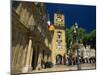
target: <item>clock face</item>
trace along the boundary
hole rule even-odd
[[[56,14],[55,20],[56,22],[55,23],[56,25],[60,25],[60,26],[64,25],[64,17],[62,15],[58,14]]]
[[[57,15],[56,21],[59,22],[63,22],[63,19],[61,15],[59,15],[58,17]]]

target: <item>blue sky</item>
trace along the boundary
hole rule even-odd
[[[85,28],[87,32],[90,32],[94,29],[96,29],[96,6],[90,6],[82,5],[78,5],[64,4],[49,3],[46,3],[46,8],[48,12],[50,15],[50,19],[53,24],[54,17],[54,13],[58,11],[58,10],[62,12],[65,16],[65,26],[69,28],[76,22],[78,23],[79,27]]]

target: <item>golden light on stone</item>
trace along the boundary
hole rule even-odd
[[[54,25],[50,25],[48,26],[49,30],[50,31],[54,31],[55,29]]]

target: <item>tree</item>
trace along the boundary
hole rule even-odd
[[[78,31],[78,38],[81,43],[83,39],[85,34],[86,34],[86,30],[82,28],[79,28]]]
[[[74,24],[70,29],[66,28],[66,38],[67,48],[70,48],[70,44],[73,39],[73,34]]]
[[[95,48],[96,50],[96,30],[95,29],[89,33],[86,33],[83,38],[83,43],[86,47],[86,45],[90,45],[92,47],[90,48]]]
[[[91,44],[90,43],[90,34],[88,33],[87,32],[84,36],[82,41],[83,41],[84,46]]]
[[[71,47],[70,46],[70,43],[73,42],[73,34],[74,24],[69,30],[67,27],[66,32],[66,36],[67,48]],[[82,41],[84,37],[84,36],[86,33],[85,29],[81,28],[79,28],[78,31],[78,36],[77,36],[80,42],[81,41]]]
[[[72,37],[70,29],[66,29],[66,38],[67,48],[71,47],[70,46],[70,42],[72,39]]]
[[[91,39],[90,37],[90,42],[91,48],[97,49],[96,48],[96,30],[93,30],[90,34]]]

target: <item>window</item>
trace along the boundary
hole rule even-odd
[[[59,40],[61,38],[61,34],[63,34],[59,31],[57,31],[57,36]]]

